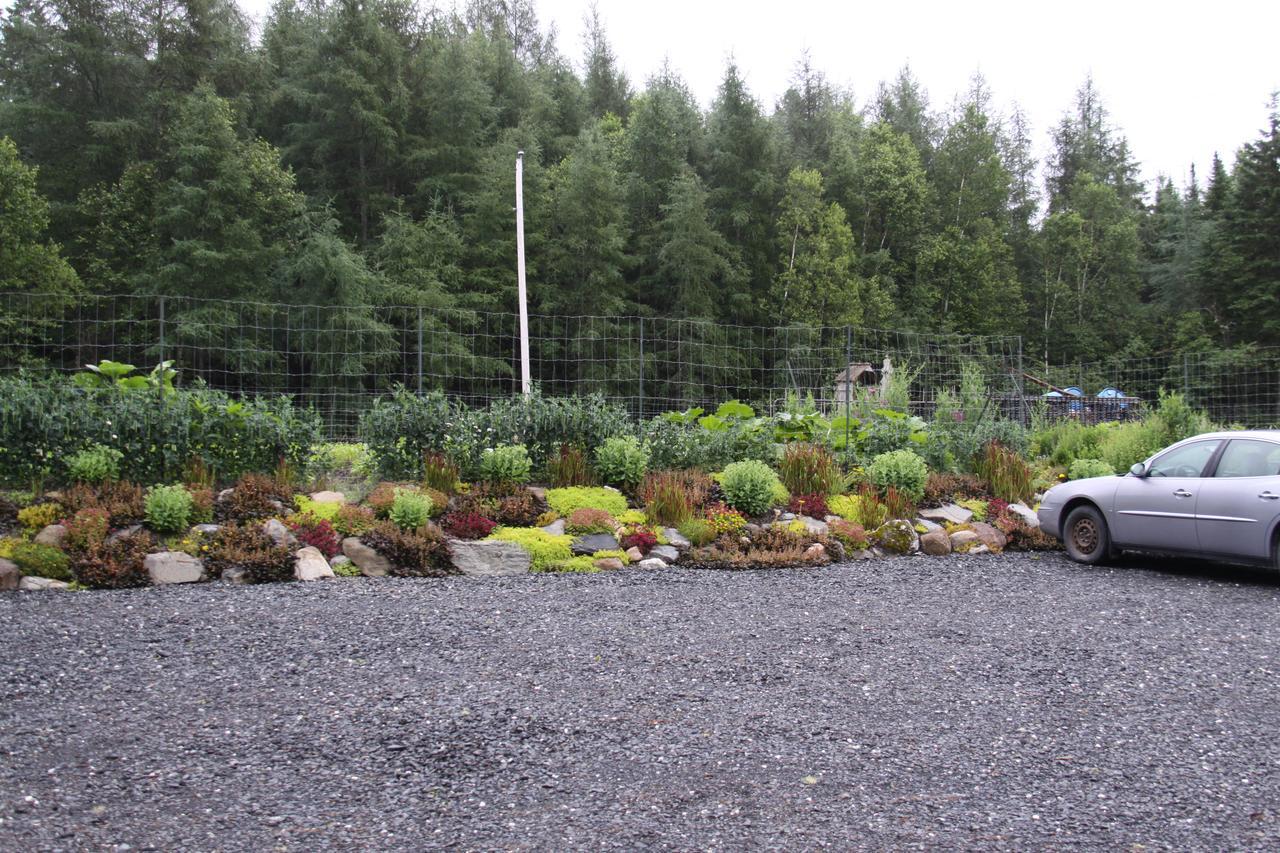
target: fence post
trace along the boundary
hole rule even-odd
[[[1015,389],[1018,396],[1018,410],[1023,427],[1030,426],[1029,421],[1024,381],[1023,348],[1023,342],[1020,334],[1017,338],[1017,372],[1015,380]]]
[[[645,391],[644,387],[645,365],[645,349],[644,326],[644,317],[639,317],[639,357],[638,380],[638,418],[644,419],[644,409]]]
[[[422,307],[418,305],[417,314],[417,391],[420,396],[423,390],[423,314]]]
[[[845,441],[844,452],[847,459],[849,452],[850,425],[851,407],[851,399],[853,388],[849,372],[852,361],[852,327],[847,324],[846,329],[845,367],[839,375],[843,375],[845,379],[843,384],[845,400]]]
[[[1183,397],[1190,403],[1190,388],[1189,365],[1189,359],[1188,354],[1184,352],[1182,356],[1183,368]]]
[[[158,304],[159,312],[159,357],[158,361],[163,362],[165,359],[166,342],[165,337],[165,297],[160,295]]]

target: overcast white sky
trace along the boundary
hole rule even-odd
[[[976,70],[987,78],[998,105],[1020,104],[1029,117],[1040,155],[1048,148],[1048,131],[1069,105],[1084,76],[1091,72],[1115,123],[1124,131],[1148,181],[1163,173],[1183,184],[1193,161],[1203,179],[1215,150],[1229,162],[1239,145],[1254,140],[1265,125],[1269,95],[1280,88],[1280,4],[1274,0],[1219,0],[1211,3],[1074,0],[1056,2],[981,0],[942,2],[822,2],[818,0],[639,0],[599,0],[598,6],[614,49],[636,89],[668,58],[706,108],[713,99],[728,56],[733,54],[758,100],[771,112],[804,49],[833,83],[851,89],[860,105],[873,95],[878,81],[891,78],[907,62],[927,89],[935,109],[948,105]],[[561,52],[581,63],[583,19],[589,0],[536,0],[542,26],[555,22]],[[241,0],[253,14],[265,14],[270,0]]]

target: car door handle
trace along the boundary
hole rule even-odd
[[[1184,489],[1178,489],[1173,492],[1174,497],[1183,498],[1191,497],[1192,493]]]
[[[1265,500],[1280,500],[1280,495],[1273,493],[1269,491],[1265,491],[1259,494],[1258,497]]]

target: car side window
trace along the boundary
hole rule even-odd
[[[1221,456],[1214,477],[1219,478],[1273,476],[1280,474],[1280,444],[1254,439],[1232,439]]]
[[[1165,453],[1154,460],[1148,468],[1148,477],[1200,477],[1210,459],[1221,444],[1221,440],[1206,440],[1185,445]]]

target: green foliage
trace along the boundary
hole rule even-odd
[[[1115,472],[1111,466],[1102,460],[1082,458],[1072,462],[1068,470],[1068,479],[1075,480],[1095,477],[1114,476]]]
[[[103,360],[98,365],[86,364],[84,372],[73,375],[73,380],[76,384],[86,388],[115,388],[121,391],[130,391],[148,389],[168,395],[175,393],[174,381],[178,372],[172,368],[173,361],[168,360],[158,363],[147,375],[132,375],[137,369],[134,365],[115,362],[110,360]]]
[[[389,520],[402,530],[415,530],[427,523],[431,513],[432,501],[428,496],[419,492],[399,489],[396,493],[388,514]]]
[[[145,500],[145,516],[147,525],[160,534],[173,534],[185,531],[190,526],[194,503],[192,495],[184,486],[178,485],[156,486],[148,491]]]
[[[314,446],[306,464],[306,470],[309,477],[320,480],[368,480],[377,474],[376,462],[370,448],[363,443],[347,442],[324,442]]]
[[[889,518],[889,510],[874,494],[865,493],[857,495],[843,495],[830,498],[828,502],[830,511],[848,522],[858,524],[865,530],[875,530]]]
[[[800,495],[826,495],[838,493],[845,485],[845,478],[836,460],[825,447],[806,444],[795,444],[787,447],[778,465],[779,476],[783,484],[790,493]]]
[[[458,466],[441,454],[434,452],[428,452],[424,455],[422,479],[425,486],[447,495],[458,489],[460,474]]]
[[[70,581],[74,579],[68,557],[64,552],[55,547],[38,543],[24,541],[12,545],[10,558],[19,568],[23,574],[63,581]]]
[[[988,502],[978,499],[963,499],[957,502],[959,506],[966,508],[972,512],[972,521],[983,522],[988,521]]]
[[[1020,454],[994,441],[987,444],[975,467],[975,473],[990,486],[992,494],[997,498],[1010,502],[1024,502],[1030,500],[1033,494],[1033,472]]]
[[[765,512],[778,501],[780,482],[773,470],[763,463],[754,460],[733,463],[726,467],[721,478],[721,485],[728,504],[749,516],[756,516]],[[786,500],[785,494],[781,500]]]
[[[561,516],[566,518],[579,509],[586,508],[602,510],[617,518],[627,511],[627,499],[616,490],[602,487],[568,487],[548,489],[546,497],[550,507]]]
[[[650,454],[649,448],[633,436],[617,436],[606,440],[596,451],[596,469],[606,484],[634,490],[640,483],[648,469]]]
[[[324,520],[332,522],[337,518],[344,506],[342,502],[335,501],[329,502],[318,502],[305,495],[295,496],[295,504],[300,515],[308,516],[316,520]]]
[[[552,488],[562,488],[576,486],[588,486],[593,484],[593,478],[588,464],[586,455],[582,448],[572,445],[564,444],[547,462],[548,479]]]
[[[538,571],[557,573],[596,573],[602,570],[595,565],[597,557],[593,555],[583,555],[553,562]]]
[[[648,420],[641,428],[643,442],[651,449],[650,466],[656,469],[677,469],[700,468],[707,470],[721,469],[732,462],[753,459],[771,463],[776,457],[774,438],[771,430],[765,428],[760,419],[722,421],[725,425],[723,429],[709,430],[697,424],[697,417],[692,424],[674,421],[665,417]]]
[[[707,520],[694,518],[683,522],[676,527],[677,531],[688,540],[695,547],[700,547],[709,544],[717,537],[717,529]]]
[[[480,478],[488,483],[523,484],[528,482],[532,468],[532,463],[524,445],[504,445],[485,450],[480,461]]]
[[[925,484],[928,476],[927,464],[921,457],[909,450],[903,449],[880,454],[873,459],[868,469],[868,473],[871,483],[882,491],[893,487],[916,503],[923,497]]]
[[[502,527],[487,538],[493,540],[513,542],[525,550],[531,557],[531,570],[535,572],[548,571],[555,571],[555,564],[568,560],[572,557],[570,548],[574,537],[567,535],[553,535],[536,528]]]
[[[55,523],[61,518],[64,511],[62,506],[55,502],[44,502],[25,507],[17,512],[17,521],[27,531],[36,532],[51,524]]]
[[[124,454],[114,448],[99,444],[94,445],[71,456],[67,461],[68,476],[71,482],[82,482],[92,484],[114,481],[120,479],[120,464]]]

